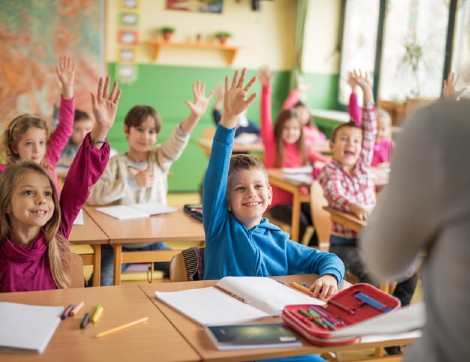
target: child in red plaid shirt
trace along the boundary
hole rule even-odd
[[[352,121],[338,126],[333,132],[330,144],[333,161],[324,167],[319,176],[319,180],[330,207],[354,214],[362,220],[367,220],[369,213],[376,203],[375,186],[369,175],[377,129],[376,115],[371,84],[365,75],[358,71],[354,71],[352,75],[364,94],[364,104],[362,118],[362,130]],[[367,273],[359,255],[356,232],[340,224],[333,222],[329,251],[339,256],[343,261],[347,269],[361,281],[377,285]],[[414,292],[418,277],[414,275],[398,284],[393,294],[401,301],[402,305],[408,305]],[[391,347],[386,350],[391,354],[400,353],[399,347]]]

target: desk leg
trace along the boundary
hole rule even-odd
[[[93,277],[92,282],[93,280],[93,286],[99,287],[100,285],[101,262],[101,246],[102,245],[98,244],[92,246],[94,251],[93,262]]]
[[[300,214],[301,204],[300,199],[300,195],[298,191],[294,193],[293,194],[292,214],[291,227],[291,231],[290,236],[291,240],[296,241],[300,241],[299,238],[299,234]]]
[[[120,285],[121,283],[121,276],[122,256],[122,244],[113,244],[114,250],[114,285]]]

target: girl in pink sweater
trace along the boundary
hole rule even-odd
[[[307,165],[314,160],[309,160],[306,148],[304,144],[303,128],[298,111],[294,109],[285,109],[279,114],[273,127],[271,108],[271,95],[273,75],[267,68],[262,68],[259,75],[259,79],[262,85],[261,112],[261,136],[264,147],[264,162],[266,168],[295,168]],[[293,198],[292,193],[273,186],[273,197],[272,202],[269,208],[271,215],[275,218],[285,223],[290,224],[292,216],[292,208]],[[312,225],[312,219],[309,203],[302,203],[301,208],[299,235],[299,241],[301,241],[308,226]],[[318,244],[315,232],[309,241],[309,245],[313,246]],[[304,193],[308,193],[307,189]]]
[[[92,108],[96,122],[94,127],[84,140],[72,164],[64,184],[59,202],[55,186],[48,172],[37,163],[29,161],[17,162],[8,166],[0,176],[0,208],[1,212],[0,217],[0,292],[44,290],[68,287],[70,282],[69,245],[67,241],[76,217],[88,197],[89,189],[100,177],[109,159],[109,146],[106,140],[107,133],[113,124],[120,95],[115,83],[108,97],[109,78],[107,78],[103,88],[103,79],[100,79],[97,94],[92,95]]]
[[[51,134],[48,126],[44,120],[33,114],[24,114],[17,117],[11,121],[3,136],[3,151],[7,158],[7,164],[0,164],[0,173],[4,170],[7,165],[21,161],[31,161],[44,167],[52,178],[57,189],[58,189],[58,182],[55,170],[57,164],[60,158],[62,151],[66,145],[72,133],[74,113],[74,94],[73,89],[75,74],[75,64],[71,58],[65,56],[60,58],[60,65],[55,69],[62,89],[60,106],[59,111],[59,122],[53,133]]]

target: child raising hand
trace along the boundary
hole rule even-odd
[[[4,170],[7,165],[21,161],[31,161],[44,167],[51,176],[57,189],[58,189],[58,182],[55,168],[60,158],[62,151],[67,143],[72,133],[72,127],[74,115],[74,109],[73,88],[75,77],[75,64],[70,57],[65,56],[60,58],[60,63],[55,69],[60,84],[61,92],[61,98],[59,112],[59,122],[54,132],[50,135],[50,130],[46,122],[38,116],[31,114],[24,114],[19,116],[12,120],[3,135],[3,150],[6,154],[7,160],[7,164],[0,164],[0,173]]]
[[[131,108],[125,117],[123,130],[129,146],[129,151],[112,157],[103,175],[92,189],[88,200],[89,204],[100,205],[111,203],[120,205],[137,204],[167,204],[168,174],[171,166],[180,156],[188,143],[191,133],[206,110],[212,94],[205,96],[205,84],[197,80],[192,86],[194,101],[186,100],[185,102],[189,109],[189,115],[179,124],[175,128],[163,143],[156,145],[158,135],[163,126],[161,117],[152,106],[138,105]],[[104,245],[102,254],[101,285],[112,285],[114,276],[114,248]],[[150,250],[171,250],[165,243],[156,240],[152,242],[123,244],[123,250],[127,251]],[[155,264],[155,268],[169,274],[169,262],[159,262]],[[122,271],[128,268],[130,264],[122,264]]]
[[[96,120],[94,128],[87,136],[81,146],[72,164],[65,181],[59,202],[57,191],[49,173],[37,163],[30,161],[17,162],[8,166],[0,176],[0,209],[3,211],[0,216],[0,292],[44,290],[68,287],[70,282],[70,253],[68,239],[75,219],[88,196],[90,186],[95,183],[103,171],[109,158],[109,146],[106,140],[107,133],[113,124],[121,92],[115,82],[108,96],[109,77],[105,82],[100,78],[96,94],[91,95],[93,113]]]
[[[239,115],[246,110],[255,98],[256,94],[247,95],[255,80],[253,76],[245,86],[246,68],[240,74],[236,71],[231,82],[226,77],[225,82],[224,112],[214,137],[204,188],[212,191],[203,193],[203,222],[206,237],[204,279],[219,279],[225,276],[267,276],[311,273],[320,274],[320,278],[309,288],[318,298],[328,298],[337,292],[337,287],[344,274],[344,265],[337,256],[311,248],[290,240],[289,235],[262,216],[272,200],[273,192],[269,184],[267,173],[262,162],[253,156],[244,154],[231,156],[235,131]]]

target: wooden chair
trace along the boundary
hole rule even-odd
[[[170,282],[176,282],[185,281],[202,280],[204,268],[204,247],[198,247],[196,246],[185,249],[171,259],[170,266]]]
[[[84,272],[82,259],[80,255],[74,253],[70,253],[70,261],[71,279],[70,288],[83,288],[85,284]]]
[[[323,251],[328,251],[329,247],[332,224],[330,215],[327,211],[323,209],[324,206],[328,206],[328,202],[324,196],[322,187],[316,179],[312,184],[310,192],[311,196],[311,200],[310,204],[311,206],[312,222],[316,231],[318,239],[319,245],[319,249]]]

